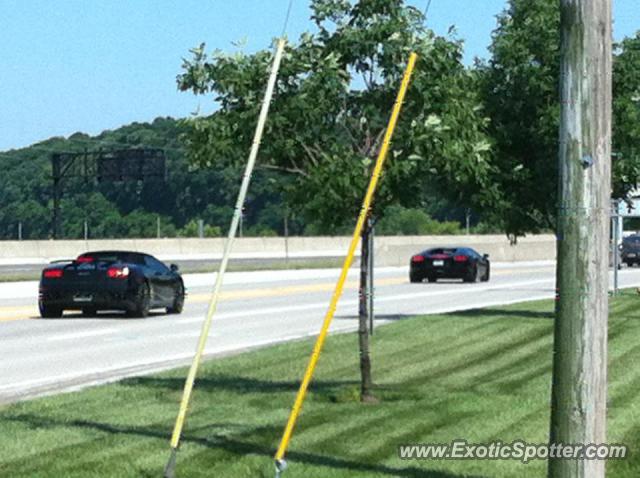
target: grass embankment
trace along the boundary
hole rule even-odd
[[[357,403],[357,338],[354,334],[330,336],[288,455],[290,467],[283,477],[429,477],[436,478],[545,476],[546,462],[523,464],[513,461],[401,461],[397,456],[398,443],[445,443],[460,437],[472,442],[524,440],[543,443],[548,439],[552,327],[552,302],[546,301],[485,310],[404,320],[377,329],[373,341],[373,367],[379,405]],[[160,477],[168,454],[168,442],[185,376],[184,369],[147,377],[132,378],[116,384],[0,407],[0,477]],[[203,367],[178,459],[178,477],[273,477],[272,458],[311,349],[310,340],[277,346],[210,362]],[[631,458],[608,463],[608,477],[640,477],[640,312],[638,295],[622,295],[611,302],[610,337],[609,441],[627,443],[631,448]]]

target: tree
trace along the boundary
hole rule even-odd
[[[631,191],[637,187],[640,177],[640,31],[633,37],[624,39],[616,48],[617,53],[614,60],[613,85],[613,151],[614,155],[613,171],[615,178],[613,195],[617,198],[626,198]]]
[[[379,216],[390,202],[412,207],[419,204],[427,179],[436,177],[442,192],[459,201],[482,206],[495,201],[494,190],[488,182],[490,145],[483,131],[485,124],[475,92],[476,78],[461,64],[461,42],[437,36],[425,27],[422,13],[400,0],[364,0],[354,3],[344,0],[311,0],[311,11],[317,32],[303,34],[297,43],[288,47],[280,70],[276,93],[265,132],[259,162],[260,167],[281,172],[288,179],[281,182],[286,201],[296,213],[330,231],[354,224],[371,171],[372,161],[378,150],[406,61],[411,51],[416,51],[420,59],[397,130],[391,157],[375,202],[374,213]],[[252,54],[215,52],[209,57],[203,44],[192,50],[193,58],[185,60],[178,84],[180,89],[198,94],[213,94],[219,109],[211,115],[194,119],[186,136],[193,163],[198,166],[219,168],[244,162],[250,144],[271,54],[267,49]],[[363,232],[362,245],[366,248],[367,229]]]
[[[481,67],[486,111],[491,120],[489,130],[494,142],[494,163],[496,167],[493,181],[499,186],[503,202],[494,211],[501,219],[506,233],[516,235],[553,228],[555,224],[555,203],[557,184],[557,134],[559,122],[558,82],[559,60],[559,27],[560,17],[557,2],[546,0],[510,0],[508,8],[499,16],[490,51],[492,56],[488,64]]]
[[[452,221],[439,222],[433,219],[421,209],[409,208],[405,208],[396,205],[392,205],[387,208],[385,216],[376,224],[376,231],[383,235],[403,234],[404,235],[438,235],[461,234],[460,223]]]
[[[515,236],[555,229],[557,201],[557,183],[558,131],[560,108],[559,96],[560,46],[560,11],[556,0],[510,0],[509,5],[498,18],[498,27],[493,33],[490,61],[478,65],[486,113],[490,116],[489,130],[494,146],[493,165],[491,181],[497,188],[501,201],[488,209],[496,222],[500,222],[504,231]],[[640,155],[638,151],[638,106],[637,93],[640,89],[638,36],[621,42],[614,58],[614,119],[613,150],[616,154],[613,173],[614,197],[622,198],[637,185],[640,169]]]

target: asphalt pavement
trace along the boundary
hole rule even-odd
[[[215,274],[187,274],[185,278],[188,296],[183,314],[176,316],[159,311],[144,319],[131,319],[115,313],[104,313],[95,318],[85,318],[76,313],[66,313],[62,319],[40,319],[36,308],[37,282],[0,283],[0,403],[112,381],[135,374],[148,373],[190,363],[202,325]],[[206,351],[207,357],[211,358],[276,343],[314,335],[318,333],[339,273],[337,269],[231,272],[226,277],[222,299],[213,323]],[[375,327],[411,316],[446,312],[554,297],[554,265],[550,262],[529,263],[493,264],[491,282],[470,284],[455,281],[415,284],[408,283],[408,267],[378,268],[375,272]],[[332,333],[356,330],[357,324],[357,269],[351,272],[331,329]],[[622,269],[619,283],[624,287],[640,285],[640,269]]]

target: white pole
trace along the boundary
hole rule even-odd
[[[278,42],[264,98],[258,120],[253,141],[243,177],[227,239],[225,245],[222,259],[214,287],[212,296],[202,328],[195,355],[186,380],[179,412],[175,425],[171,441],[171,456],[165,470],[165,476],[173,476],[177,450],[193,387],[195,378],[207,340],[213,316],[216,310],[223,281],[233,243],[237,232],[244,203],[257,156],[272,97],[279,68],[286,40],[282,37]]]

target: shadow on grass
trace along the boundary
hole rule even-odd
[[[299,380],[289,381],[280,381],[262,380],[250,377],[236,376],[229,376],[208,374],[206,378],[196,378],[196,386],[199,390],[210,391],[219,391],[223,390],[244,393],[268,393],[297,391],[300,386]],[[166,390],[181,391],[184,387],[184,378],[180,377],[173,378],[139,376],[122,380],[118,384],[123,386],[156,388]],[[308,387],[311,391],[322,393],[332,392],[341,387],[359,385],[359,381],[315,381]]]
[[[395,321],[408,319],[416,317],[416,314],[377,314],[373,317],[376,321],[380,320],[391,321]],[[333,318],[339,320],[358,320],[360,316],[354,315],[338,315]]]
[[[443,315],[462,317],[468,317],[472,318],[476,317],[499,316],[510,317],[515,319],[524,318],[531,319],[529,318],[542,319],[554,319],[555,315],[554,312],[548,311],[536,311],[530,310],[508,309],[481,308],[483,309],[473,309],[449,313]]]
[[[287,456],[288,460],[314,466],[323,467],[339,470],[374,473],[395,477],[412,478],[463,478],[459,475],[440,471],[422,469],[413,466],[405,467],[397,467],[381,464],[360,462],[337,457],[297,451],[290,451]],[[32,429],[63,427],[75,427],[115,435],[124,435],[160,439],[167,442],[167,457],[169,452],[168,444],[171,436],[168,428],[116,425],[87,420],[56,420],[31,414],[21,414],[3,418],[6,420],[21,423]],[[185,433],[182,438],[183,443],[187,442],[197,444],[212,449],[217,449],[238,456],[256,455],[271,459],[275,453],[275,449],[255,441],[251,441],[241,438],[234,438],[222,435],[215,435],[211,438],[194,436],[192,429],[191,433]],[[219,427],[225,429],[247,429],[246,434],[261,442],[271,441],[280,434],[283,429],[279,426],[267,426],[248,428],[241,424],[227,423],[209,424],[204,428]],[[464,475],[465,478],[482,478],[478,475],[474,476]],[[178,474],[181,465],[178,461]]]
[[[489,308],[476,308],[465,310],[433,314],[424,312],[434,317],[442,316],[455,317],[476,318],[498,317],[525,318],[554,319],[554,312],[523,310],[509,310]],[[421,314],[380,314],[375,316],[375,320],[386,321],[397,321],[415,318]],[[360,316],[354,315],[343,315],[341,316],[335,316],[335,319],[342,320],[358,320]]]

